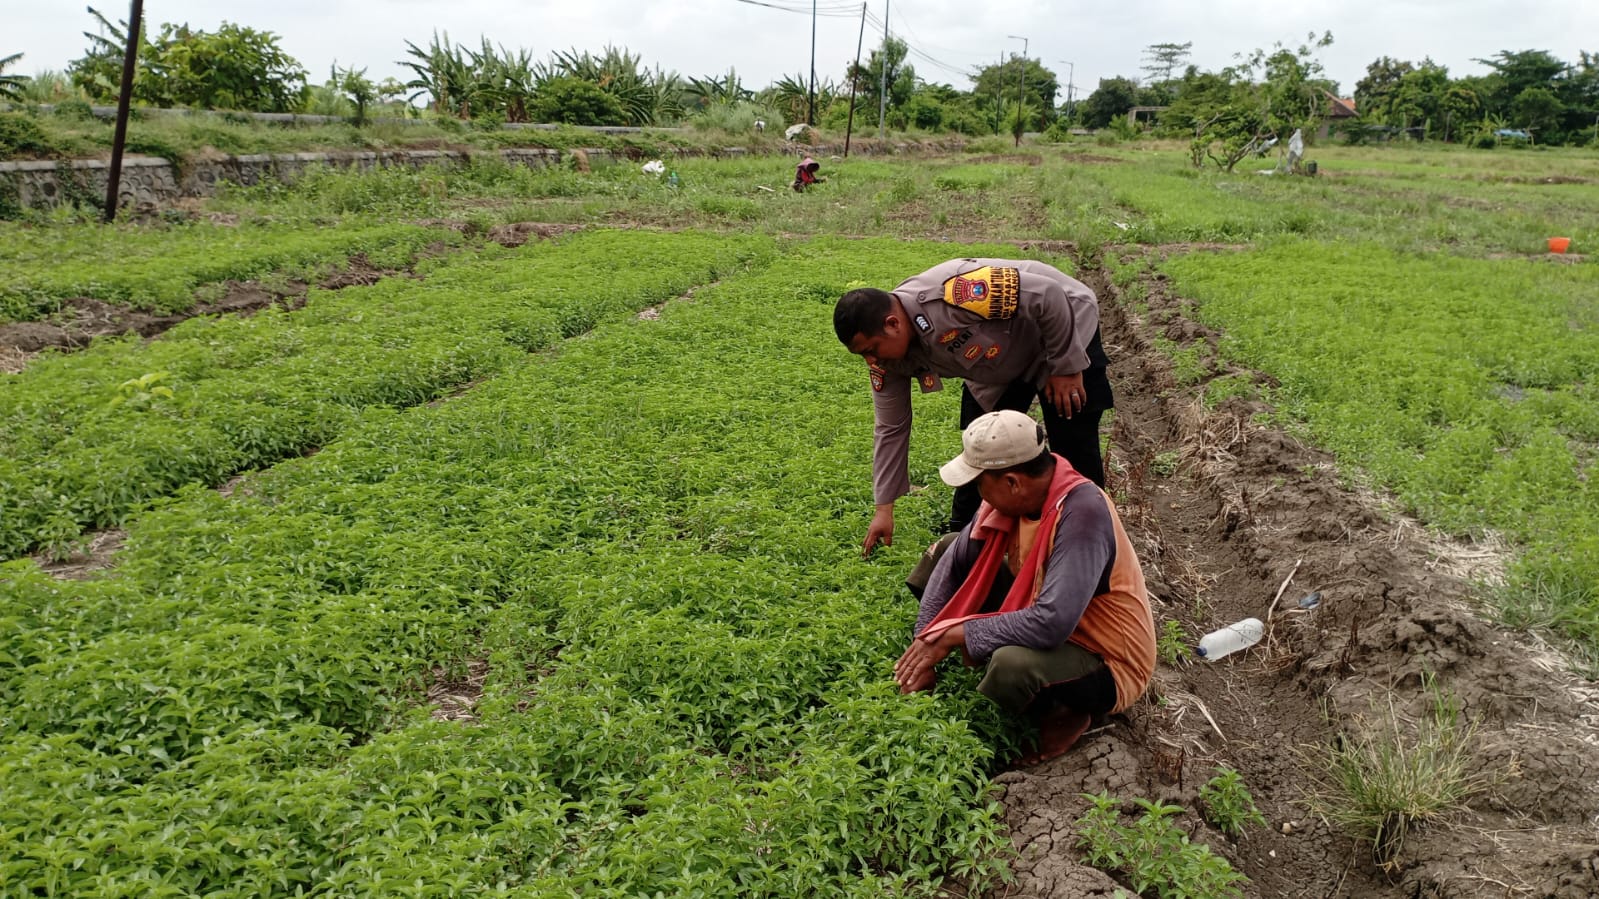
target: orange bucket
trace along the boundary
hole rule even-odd
[[[1549,252],[1554,253],[1562,254],[1568,251],[1571,240],[1569,237],[1552,237],[1547,240]]]

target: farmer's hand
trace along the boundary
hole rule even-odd
[[[1087,399],[1081,372],[1075,374],[1050,377],[1045,386],[1045,397],[1064,417],[1069,418],[1086,406]]]
[[[930,689],[936,680],[936,665],[956,648],[964,646],[964,625],[958,624],[947,629],[930,641],[921,639],[915,639],[895,665],[894,675],[902,693],[910,693]]]
[[[893,508],[893,503],[886,503],[877,505],[866,536],[863,542],[862,557],[867,558],[880,541],[884,546],[891,546],[894,527]]]

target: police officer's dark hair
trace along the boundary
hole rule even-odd
[[[846,346],[858,335],[870,338],[883,334],[885,320],[892,310],[892,296],[889,292],[876,288],[857,288],[846,292],[835,305],[834,324],[837,337]]]

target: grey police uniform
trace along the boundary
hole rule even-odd
[[[943,377],[963,378],[972,396],[989,411],[1011,385],[1019,380],[1041,388],[1050,377],[1083,372],[1087,401],[1104,410],[1112,405],[1104,352],[1097,341],[1099,312],[1096,295],[1085,285],[1043,262],[969,257],[948,261],[906,280],[892,291],[907,312],[913,339],[903,360],[883,360],[869,368],[875,407],[874,503],[890,503],[910,490],[907,461],[912,418],[911,384],[918,381],[923,392],[941,389]]]

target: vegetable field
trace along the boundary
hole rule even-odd
[[[0,389],[0,894],[52,896],[541,895],[625,896],[1142,895],[1480,895],[1474,873],[1548,896],[1582,895],[1599,799],[1599,703],[1577,673],[1599,656],[1596,331],[1599,160],[1571,153],[1509,156],[1328,150],[1319,180],[1193,174],[1175,153],[1101,146],[907,160],[832,161],[826,185],[784,194],[785,159],[680,160],[677,189],[626,166],[595,170],[320,173],[303,184],[235,190],[204,208],[105,230],[63,215],[0,225],[0,314],[13,324],[59,321],[74,300],[182,314],[244,281],[315,280],[359,255],[384,271],[369,284],[306,288],[303,305],[189,319],[156,336],[102,336],[78,351],[15,352]],[[866,374],[831,333],[832,303],[850,286],[883,285],[963,254],[1044,258],[1098,289],[1119,410],[1105,430],[1114,493],[1154,590],[1164,658],[1151,696],[1065,757],[1031,770],[1010,765],[1031,736],[975,694],[977,671],[949,668],[935,694],[900,697],[890,675],[915,615],[901,581],[948,507],[935,468],[957,449],[958,390],[917,396],[911,496],[900,502],[895,544],[862,561],[858,549],[870,511],[871,402]],[[1341,825],[1319,753],[1413,721],[1441,694],[1463,704],[1476,789],[1448,812],[1416,820],[1403,847]],[[1197,634],[1279,603],[1285,612],[1261,648],[1201,669],[1185,652]],[[517,222],[580,226],[550,239],[495,242]],[[1539,252],[1554,228],[1575,238],[1564,261]],[[1459,573],[1441,563],[1491,552],[1494,564]],[[1512,845],[1491,873],[1460,861]]]

